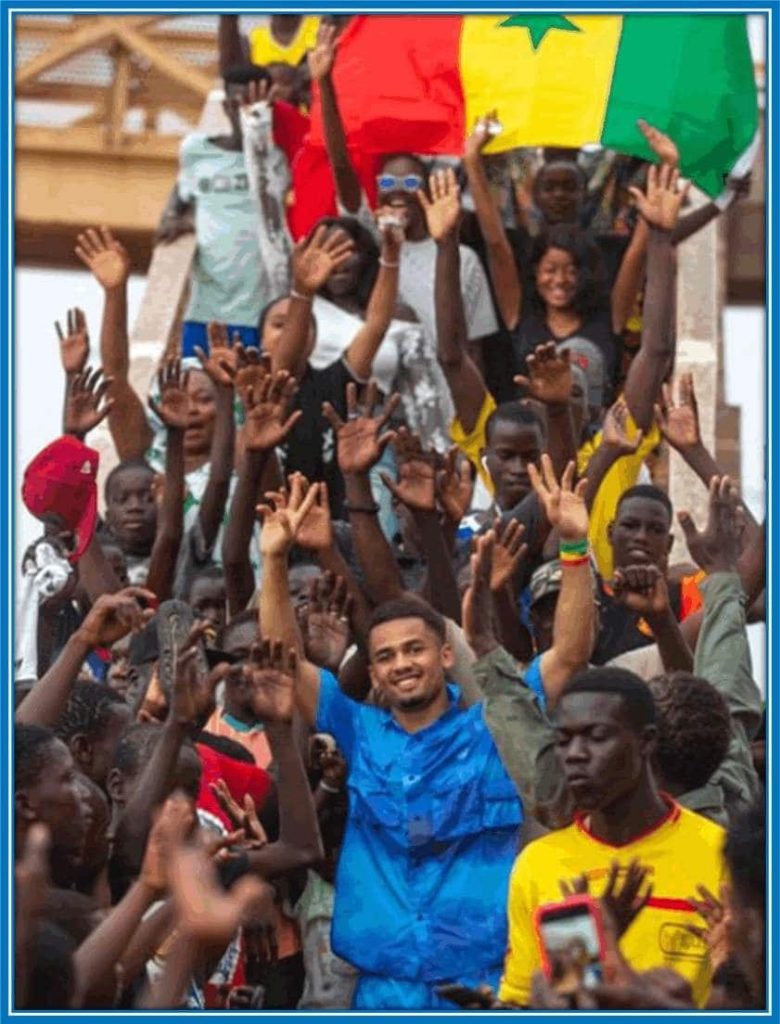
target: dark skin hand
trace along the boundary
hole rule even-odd
[[[350,623],[354,602],[348,591],[346,580],[326,572],[322,577],[311,581],[308,605],[298,610],[298,619],[303,639],[306,656],[309,661],[335,672],[339,667],[350,644],[351,636]]]
[[[102,368],[93,370],[88,366],[85,370],[74,373],[67,377],[65,405],[63,421],[63,432],[74,436],[83,441],[88,433],[100,424],[110,412],[114,404],[113,400],[109,399],[101,406],[108,390],[113,382],[113,377],[104,377]]]
[[[614,570],[614,598],[623,606],[645,618],[653,633],[666,671],[693,671],[693,654],[678,623],[670,604],[666,578],[659,568],[653,565],[637,565]]]
[[[68,376],[77,374],[84,370],[89,357],[90,342],[85,315],[81,309],[75,308],[67,310],[66,329],[65,334],[58,320],[54,323],[60,345],[60,356],[63,369]]]

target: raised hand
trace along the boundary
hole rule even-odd
[[[349,646],[351,637],[350,619],[354,602],[347,589],[346,580],[327,571],[323,576],[312,581],[308,603],[298,611],[298,620],[302,635],[307,659],[315,664],[335,672],[340,665]]]
[[[417,197],[425,213],[429,233],[435,242],[440,242],[457,231],[461,213],[460,190],[453,168],[434,172],[429,179],[429,187],[431,198],[422,190],[417,192]]]
[[[315,47],[307,53],[307,61],[312,81],[320,81],[331,73],[335,59],[337,31],[336,26],[327,24],[321,21],[318,28]]]
[[[93,371],[88,367],[84,371],[68,376],[63,422],[64,433],[77,437],[81,440],[107,416],[114,404],[114,399],[109,399],[101,406],[107,391],[113,381],[112,377],[104,377],[102,368]]]
[[[502,526],[501,520],[498,516],[494,522],[493,529],[496,539],[493,550],[490,588],[493,593],[498,593],[513,580],[519,565],[528,550],[528,545],[523,543],[524,526],[516,520],[511,520]]]
[[[215,783],[210,784],[210,789],[223,811],[229,818],[234,829],[241,830],[244,834],[244,845],[252,849],[258,849],[266,845],[268,841],[266,834],[258,818],[255,803],[250,794],[245,794],[242,808],[232,795],[224,779],[220,779]]]
[[[168,886],[167,857],[171,836],[185,836],[192,833],[197,821],[194,805],[179,790],[170,796],[156,814],[147,842],[140,874],[140,882],[157,894],[164,893]]]
[[[339,791],[343,789],[348,773],[348,767],[345,759],[339,749],[324,751],[321,756],[320,763],[320,767],[322,770],[322,781],[332,788]]]
[[[301,474],[293,474],[290,479],[290,489],[289,496],[284,492],[275,492],[266,494],[266,503],[258,505],[256,510],[262,521],[260,548],[264,558],[285,555],[295,542],[299,530],[309,511],[317,499],[320,484],[313,484],[307,487]]]
[[[602,444],[614,449],[622,456],[632,455],[637,452],[643,440],[644,435],[641,430],[635,431],[633,438],[629,437],[628,428],[629,410],[625,399],[621,396],[606,413],[602,427]]]
[[[651,149],[662,163],[676,169],[679,165],[679,151],[673,140],[667,135],[644,120],[639,118],[637,124]]]
[[[205,660],[200,646],[209,625],[204,621],[195,623],[187,639],[180,649],[175,652],[172,693],[170,699],[169,716],[180,725],[194,728],[202,725],[214,710],[215,704],[214,694],[216,687],[228,672],[229,666],[223,663],[210,672],[205,670]]]
[[[489,141],[502,130],[497,111],[495,109],[482,117],[478,118],[471,133],[466,140],[464,154],[464,159],[472,158],[480,154]]]
[[[315,500],[309,508],[298,529],[296,537],[296,542],[299,547],[316,552],[329,550],[333,543],[333,532],[327,485],[323,482],[318,485],[314,485],[316,489]],[[304,486],[308,488],[308,482],[303,478]]]
[[[560,539],[568,541],[585,539],[588,534],[588,514],[584,496],[588,483],[584,478],[572,489],[576,466],[572,461],[566,466],[560,485],[557,480],[549,454],[544,453],[541,457],[541,472],[532,464],[528,465],[529,476],[540,503],[552,527],[558,530]]]
[[[436,496],[441,507],[449,521],[453,524],[458,525],[470,508],[474,487],[470,462],[465,458],[460,458],[458,446],[452,446],[443,459],[443,468],[436,474]]]
[[[262,355],[255,347],[246,347],[239,341],[235,339],[233,347],[236,359],[236,370],[233,385],[242,403],[246,404],[246,396],[250,388],[259,388],[271,371],[271,360],[269,355]]]
[[[368,384],[364,404],[359,407],[357,399],[357,385],[349,383],[346,390],[347,420],[343,422],[330,403],[323,403],[322,412],[332,427],[337,438],[338,465],[343,475],[366,474],[379,460],[387,444],[395,438],[395,432],[391,430],[382,432],[400,402],[400,395],[394,394],[388,399],[384,407],[374,415],[378,397],[377,383],[373,381]]]
[[[679,511],[678,518],[691,556],[703,571],[709,574],[716,572],[734,572],[740,555],[742,535],[745,527],[745,512],[737,491],[728,476],[718,477],[713,475],[709,488],[709,513],[707,525],[704,531],[699,531],[687,511]]]
[[[154,615],[157,602],[156,596],[150,591],[140,587],[132,586],[111,594],[103,594],[94,602],[77,632],[80,638],[91,648],[110,647],[118,640],[131,633],[139,633]],[[141,600],[147,604],[146,608],[142,607]]]
[[[645,617],[657,617],[665,614],[669,608],[669,596],[665,576],[656,566],[643,564],[615,570],[613,583],[615,600],[628,609]]]
[[[687,195],[690,186],[687,182],[681,188],[679,170],[664,164],[659,168],[652,164],[648,169],[646,191],[642,192],[639,188],[631,187],[629,191],[646,222],[653,228],[670,233],[677,225],[681,207]]]
[[[189,371],[182,372],[181,358],[173,357],[166,360],[157,375],[160,397],[159,403],[150,396],[148,402],[155,415],[171,430],[186,430],[190,411],[190,400],[187,388]]]
[[[130,260],[126,249],[113,235],[108,227],[103,226],[98,230],[89,228],[77,236],[76,254],[92,273],[106,292],[125,286],[130,272]]]
[[[350,259],[354,251],[354,242],[343,230],[330,228],[322,225],[317,227],[312,235],[299,241],[294,248],[292,256],[292,268],[293,290],[299,294],[306,296],[313,296],[322,288],[332,274]]]
[[[401,210],[388,206],[382,206],[376,212],[376,221],[381,237],[381,259],[384,264],[392,266],[398,263],[407,225],[407,216]]]
[[[253,80],[246,83],[241,103],[242,108],[251,108],[260,103],[267,103],[271,106],[278,97],[278,90],[277,86],[267,79],[263,80]]]
[[[286,651],[282,643],[264,640],[259,644],[254,644],[251,649],[249,658],[244,668],[251,687],[250,701],[254,715],[259,720],[272,723],[291,722],[294,708],[294,682],[297,669],[297,654],[293,648]]]
[[[474,539],[474,550],[470,558],[471,582],[463,597],[462,606],[462,624],[467,641],[479,659],[499,645],[493,627],[493,610],[491,596],[491,579],[496,538],[494,530],[490,530]]]
[[[396,499],[411,509],[423,512],[431,512],[436,510],[436,484],[437,456],[435,451],[424,450],[419,436],[402,427],[398,430],[393,444],[398,468],[398,478],[395,482],[385,471],[379,473],[382,481]]]
[[[515,383],[527,390],[528,396],[547,405],[562,405],[568,403],[571,397],[573,377],[570,361],[570,354],[568,350],[557,352],[556,342],[552,341],[536,346],[533,354],[527,357],[529,377],[517,375],[513,378]]]
[[[683,373],[679,379],[678,388],[678,401],[675,406],[671,387],[665,383],[662,388],[662,403],[655,405],[655,417],[662,435],[673,448],[680,452],[697,448],[701,445],[701,437],[697,404],[692,373]]]
[[[65,372],[68,376],[80,373],[86,365],[89,355],[90,344],[85,315],[80,308],[68,309],[66,322],[67,334],[64,334],[59,322],[55,320],[55,328],[59,339],[61,363]]]
[[[653,889],[652,884],[646,884],[651,870],[634,858],[624,870],[616,860],[612,861],[604,892],[600,899],[602,910],[609,914],[611,929],[618,941],[622,937],[651,897]],[[581,875],[574,879],[558,881],[564,899],[576,894],[589,893],[589,881],[587,875]]]
[[[237,366],[237,356],[235,348],[236,343],[240,341],[240,334],[235,332],[231,343],[228,338],[227,325],[212,321],[207,324],[207,333],[209,345],[209,351],[207,355],[202,348],[196,346],[194,351],[204,371],[217,386],[228,387],[233,387]]]
[[[697,898],[689,897],[688,900],[705,920],[707,927],[703,928],[693,925],[687,925],[686,930],[706,942],[709,950],[710,964],[713,972],[731,956],[731,950],[729,934],[731,921],[730,902],[730,893],[726,886],[721,887],[720,900],[703,885],[697,885]]]
[[[296,380],[286,371],[277,371],[263,376],[258,385],[250,385],[242,397],[245,411],[245,423],[243,429],[243,437],[245,448],[252,451],[266,451],[274,448],[282,443],[303,414],[302,410],[297,410],[288,415],[289,409],[298,387]]]

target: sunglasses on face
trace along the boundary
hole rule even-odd
[[[402,177],[386,174],[377,176],[377,184],[379,192],[385,192],[400,191],[414,194],[423,188],[424,180],[420,175],[406,175]]]

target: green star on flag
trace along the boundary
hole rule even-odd
[[[553,14],[519,14],[511,17],[500,23],[499,27],[519,27],[528,28],[533,49],[537,50],[540,44],[548,32],[554,29],[571,32],[578,32],[582,30],[572,23],[567,17]]]

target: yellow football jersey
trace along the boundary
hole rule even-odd
[[[717,895],[726,876],[722,852],[726,834],[722,827],[666,798],[670,806],[669,814],[650,831],[617,848],[592,836],[581,818],[567,828],[552,833],[530,843],[517,858],[509,883],[509,947],[499,994],[502,1000],[522,1006],[528,1006],[532,975],[541,968],[541,958],[532,918],[536,907],[561,900],[559,880],[569,880],[584,873],[589,877],[591,895],[601,896],[613,859],[624,869],[635,858],[649,868],[653,891],[651,899],[623,936],[619,947],[632,968],[641,971],[663,967],[674,969],[691,983],[696,1004],[703,1006],[709,994],[711,974],[707,945],[684,929],[687,924],[705,925],[687,898],[697,895],[696,886],[701,883]]]
[[[282,45],[272,37],[268,26],[256,27],[250,34],[250,52],[252,63],[259,65],[266,65],[272,63],[282,63],[298,66],[308,51],[315,47],[319,20],[318,16],[304,16],[297,32],[289,45]]]

